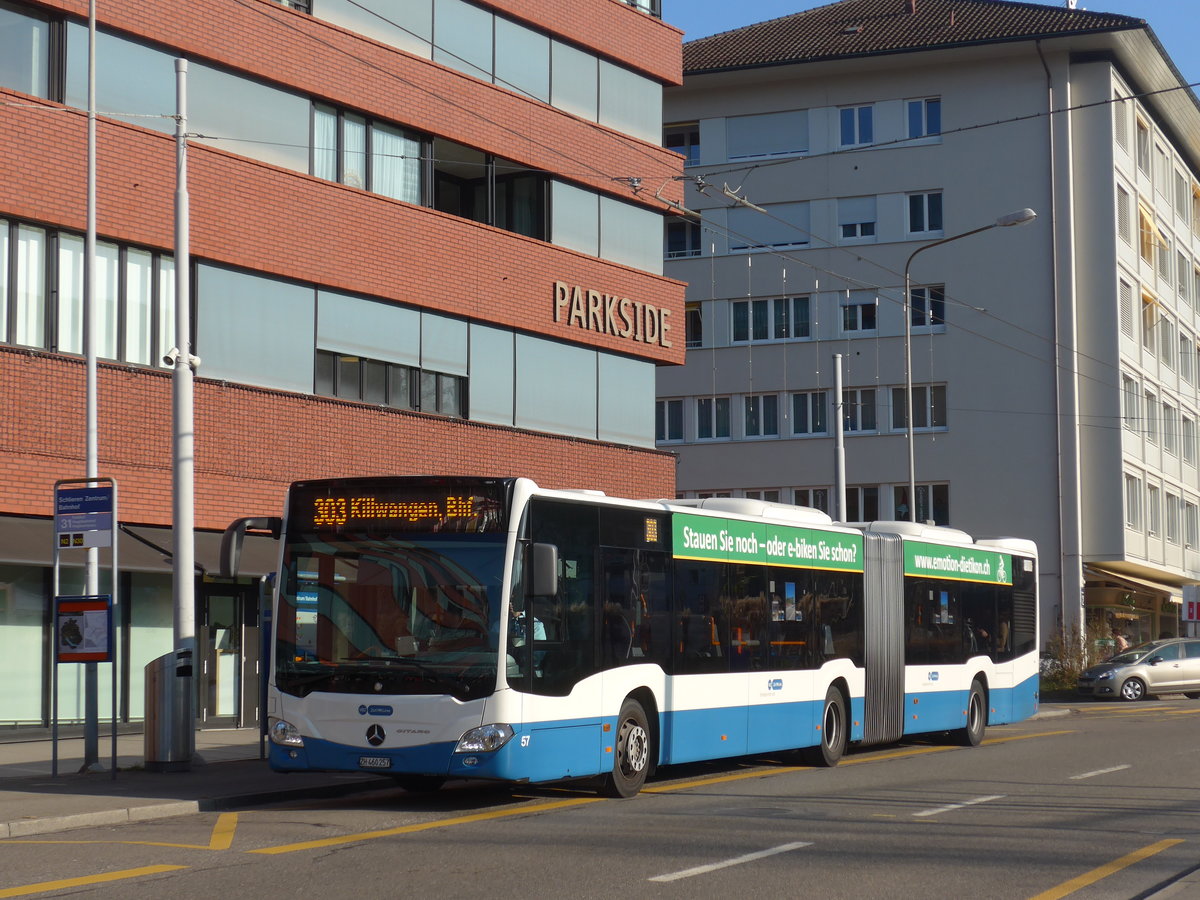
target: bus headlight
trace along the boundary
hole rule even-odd
[[[459,740],[454,752],[459,753],[491,752],[500,749],[513,737],[514,731],[508,724],[489,724],[469,730]]]
[[[290,723],[281,719],[269,718],[269,724],[268,733],[272,742],[283,746],[304,747],[304,741],[299,731]]]

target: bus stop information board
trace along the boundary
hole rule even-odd
[[[107,595],[91,596],[64,596],[56,598],[55,628],[57,663],[85,662],[113,662],[112,649],[113,641],[111,596]]]
[[[60,549],[68,549],[112,546],[114,491],[111,485],[80,488],[57,488],[55,494],[55,526],[57,545]]]

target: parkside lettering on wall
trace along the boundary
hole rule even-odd
[[[554,282],[554,321],[587,330],[670,348],[672,344],[668,337],[670,312],[650,304],[561,282]]]

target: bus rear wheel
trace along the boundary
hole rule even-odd
[[[966,727],[953,732],[954,741],[962,746],[971,747],[978,746],[982,741],[986,727],[986,709],[985,694],[981,684],[977,679],[972,681],[968,702]]]
[[[823,706],[820,734],[820,743],[816,746],[802,751],[802,757],[808,766],[835,767],[843,754],[847,745],[846,714],[845,702],[842,693],[835,687],[831,686],[828,690]]]
[[[636,700],[628,699],[622,705],[618,719],[612,772],[604,776],[601,786],[601,794],[616,798],[627,798],[635,796],[642,789],[651,768],[651,740],[647,717],[641,705]]]

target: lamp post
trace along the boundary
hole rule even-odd
[[[904,322],[906,429],[908,459],[909,521],[916,523],[916,498],[913,407],[912,361],[911,330],[912,332],[910,269],[914,258],[923,251],[999,227],[1007,227],[1024,224],[1035,219],[1037,215],[1034,210],[1026,208],[997,218],[993,223],[923,245],[912,252],[906,262],[904,272]]]

